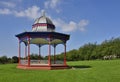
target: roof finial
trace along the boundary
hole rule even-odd
[[[42,16],[46,17],[45,16],[45,10],[42,10]]]

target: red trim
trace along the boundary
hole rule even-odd
[[[47,24],[41,23],[36,23],[38,24],[34,24],[32,28],[34,28],[40,26],[47,26]]]

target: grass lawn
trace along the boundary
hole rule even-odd
[[[16,66],[18,65],[14,64],[10,64],[0,65],[0,82],[120,82],[120,60],[106,60],[104,61],[99,60],[95,61],[82,61],[68,62],[68,66],[69,65],[73,67],[72,69],[58,70],[25,70],[17,69]]]

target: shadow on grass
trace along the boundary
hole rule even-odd
[[[68,67],[71,69],[81,69],[92,68],[91,66],[85,65],[73,65]]]

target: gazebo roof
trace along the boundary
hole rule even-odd
[[[34,23],[35,24],[39,23],[43,23],[52,24],[53,25],[52,21],[47,17],[46,16],[42,16],[38,18],[37,18]]]
[[[16,37],[18,37],[21,43],[22,42],[26,42],[24,43],[28,44],[28,37],[30,40],[30,44],[40,44],[38,45],[43,44],[49,44],[50,41],[52,43],[50,44],[55,44],[55,45],[59,44],[66,43],[67,40],[69,40],[70,35],[57,32],[55,32],[55,26],[51,20],[47,17],[46,17],[44,12],[43,11],[43,15],[35,20],[34,24],[32,26],[32,31],[28,32],[23,32],[19,34],[16,35]]]
[[[43,15],[35,20],[34,24],[32,26],[32,31],[35,32],[41,32],[43,31],[46,32],[44,31],[53,32],[55,31],[55,26],[51,20],[47,17],[46,17],[44,12],[43,11]]]
[[[48,38],[51,38],[51,44],[57,44],[55,45],[59,44],[64,43],[68,40],[69,40],[70,35],[56,32],[22,32],[24,33],[17,34],[16,37],[17,37],[24,42],[28,41],[25,39],[28,37],[30,37],[30,43],[33,44],[49,44],[49,42]]]
[[[25,37],[26,36],[30,36],[31,38],[34,37],[45,37],[46,35],[46,37],[50,36],[54,38],[63,39],[69,40],[69,37],[70,35],[57,32],[25,32],[15,35],[16,37],[21,38]]]

